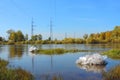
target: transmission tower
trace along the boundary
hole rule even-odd
[[[34,34],[34,22],[32,17],[31,26],[31,39]]]
[[[52,20],[50,17],[50,39],[52,42],[53,37],[53,33],[52,26],[53,28]]]

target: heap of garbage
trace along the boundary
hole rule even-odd
[[[29,52],[33,52],[37,50],[38,50],[38,48],[34,46],[32,46],[29,48]]]
[[[106,65],[107,63],[105,59],[107,58],[107,56],[103,56],[97,53],[95,53],[95,54],[83,56],[84,57],[78,57],[80,58],[76,60],[76,63],[82,65]]]

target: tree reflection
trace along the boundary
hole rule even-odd
[[[2,45],[0,45],[0,54],[2,51]]]
[[[98,73],[105,72],[105,65],[83,65],[77,64],[77,68],[78,67],[81,69],[85,69],[83,70],[94,72],[94,73]]]
[[[23,54],[23,46],[21,45],[12,45],[10,46],[9,47],[9,58],[12,58],[17,57],[21,58]]]

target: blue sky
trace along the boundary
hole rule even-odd
[[[53,33],[54,38],[62,39],[65,37],[65,33],[67,33],[67,36],[70,37],[77,37],[81,37],[86,33],[88,34],[112,30],[116,25],[120,25],[120,4],[119,6],[120,0],[0,0],[0,36],[4,36],[5,37],[7,36],[6,31],[10,29],[17,30],[21,30],[24,34],[28,34],[31,35],[31,20],[33,16],[35,28],[34,29],[34,34],[42,34],[44,39],[48,38],[49,34],[50,17],[51,19],[52,17],[53,25]]]

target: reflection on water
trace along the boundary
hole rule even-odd
[[[88,44],[86,45],[92,47],[90,48],[95,48],[96,46],[96,49],[101,48],[105,49],[108,48],[112,48],[119,49],[120,48],[120,44],[118,43],[112,43],[108,44]]]
[[[2,45],[0,45],[0,54],[2,51]]]
[[[41,75],[39,79],[42,80],[64,80],[62,75],[58,73],[56,74],[55,72],[54,74],[50,75],[52,74],[45,74]]]
[[[28,54],[32,59],[31,58],[32,66],[32,72],[34,72],[34,67],[35,63],[34,60],[35,62],[34,58],[36,55],[36,54],[29,52]]]
[[[103,65],[83,65],[77,64],[77,68],[78,67],[81,69],[85,69],[83,70],[94,72],[95,73],[99,73],[107,71],[105,70],[105,66]]]
[[[17,46],[19,45],[15,46],[17,45],[13,45],[9,46],[9,58],[11,58],[18,57],[18,58],[22,57],[23,53],[23,46],[21,45]]]

